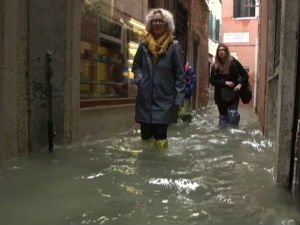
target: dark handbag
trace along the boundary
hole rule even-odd
[[[248,104],[251,101],[252,97],[252,90],[248,79],[247,82],[243,84],[242,85],[241,89],[238,92],[238,94],[244,104]],[[237,71],[236,64],[233,64],[235,65],[235,69],[238,74],[239,72]],[[239,74],[239,79],[240,81],[241,77]]]
[[[238,93],[241,99],[244,104],[248,104],[251,101],[252,97],[252,90],[249,82],[248,80],[245,84],[244,83]]]
[[[229,102],[233,102],[235,99],[236,98],[235,93],[233,88],[227,87],[222,87],[220,90],[220,97],[222,101],[229,103]]]

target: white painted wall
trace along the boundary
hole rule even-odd
[[[222,5],[220,1],[221,0],[206,0],[207,6],[208,4],[209,9],[212,13],[212,14],[216,16],[217,17],[215,18],[220,20],[220,27],[221,29],[222,21],[221,22],[222,14]],[[214,56],[216,52],[216,49],[219,43],[214,41],[210,39],[208,41],[209,54],[213,55]]]

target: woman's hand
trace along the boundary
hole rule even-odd
[[[226,81],[225,84],[226,86],[230,87],[234,87],[236,85],[234,83],[230,81]]]
[[[242,86],[243,85],[239,84],[234,87],[234,91],[237,92],[241,89]]]

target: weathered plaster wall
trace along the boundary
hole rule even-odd
[[[297,60],[298,54],[296,46],[298,46],[299,36],[299,0],[292,0],[290,1],[283,1],[281,7],[281,17],[280,56],[280,61],[279,65],[274,65],[274,49],[275,45],[274,41],[275,23],[275,16],[269,18],[269,28],[268,55],[270,56],[268,62],[267,95],[267,106],[266,111],[267,121],[266,132],[268,136],[272,141],[276,150],[276,164],[277,168],[276,173],[276,178],[278,182],[286,186],[290,185],[291,178],[292,144],[292,132],[294,116],[296,82],[297,70]],[[270,2],[270,15],[276,15],[276,10],[275,2]]]
[[[46,52],[50,50],[53,54],[53,110],[54,130],[57,135],[55,138],[55,144],[61,144],[67,141],[69,142],[76,138],[76,133],[78,129],[79,103],[80,40],[81,0],[42,0],[29,0],[29,96],[30,114],[29,118],[30,142],[32,151],[36,151],[48,145],[48,106],[47,77],[47,71]]]
[[[79,119],[80,97],[80,52],[81,30],[81,0],[67,0],[66,35],[66,53],[65,76],[64,106],[64,144],[71,143],[79,138]]]
[[[1,0],[0,5],[0,86],[0,153],[2,161],[14,158],[18,156],[18,154],[25,154],[28,150],[28,133],[27,124],[28,120],[27,105],[27,73],[28,35],[28,26],[27,1],[9,0]]]
[[[277,120],[278,128],[277,138],[278,148],[277,180],[281,183],[286,184],[290,182],[291,173],[290,169],[292,153],[292,132],[294,116],[295,97],[297,70],[297,61],[298,49],[294,47],[298,45],[299,31],[298,32],[299,15],[299,0],[293,0],[291,1],[283,1],[282,6],[284,18],[282,22],[281,45],[281,52],[279,84],[279,96],[280,100],[278,122]]]
[[[192,65],[196,68],[197,81],[196,106],[198,108],[203,106],[207,104],[208,102],[209,77],[208,62],[209,57],[208,52],[208,16],[209,12],[208,7],[205,2],[206,1],[198,0],[196,1],[191,1],[190,6],[190,11],[189,9],[190,15],[190,27],[188,37],[188,49],[189,49],[188,53],[190,57]],[[195,56],[195,51],[197,51],[198,59],[195,60],[196,54]],[[199,46],[194,46],[195,41]],[[198,49],[194,49],[198,47]]]
[[[260,20],[259,27],[259,46],[258,63],[257,86],[257,97],[256,95],[257,103],[257,108],[256,108],[259,120],[260,125],[262,129],[263,133],[265,133],[265,117],[266,91],[267,69],[267,61],[268,57],[267,53],[268,49],[268,29],[269,19],[268,21],[269,15],[269,0],[265,0],[260,2],[260,17],[259,22]]]
[[[53,0],[29,0],[29,58],[29,89],[30,111],[30,118],[29,116],[30,128],[31,146],[33,151],[37,151],[43,147],[47,146],[48,140],[47,126],[48,116],[48,103],[47,80],[47,71],[46,52],[50,50],[53,54],[53,69],[54,73],[53,80],[53,101],[54,129],[57,134],[56,140],[61,144],[64,138],[63,133],[64,116],[60,116],[64,114],[64,90],[66,54],[66,1]]]

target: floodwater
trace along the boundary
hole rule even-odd
[[[151,143],[140,142],[138,126],[130,128],[125,131],[108,137],[95,140],[88,139],[72,146],[57,146],[52,155],[44,151],[8,163],[0,172],[0,225],[20,225],[63,225],[74,224],[143,225],[150,224],[157,225],[180,224],[184,225],[243,224],[259,224],[286,225],[299,224],[299,211],[290,193],[274,182],[275,153],[271,144],[260,132],[256,116],[251,109],[241,108],[242,121],[239,128],[218,128],[217,114],[215,105],[210,105],[194,116],[190,124],[180,122],[169,129],[169,147],[165,150],[155,150]]]

